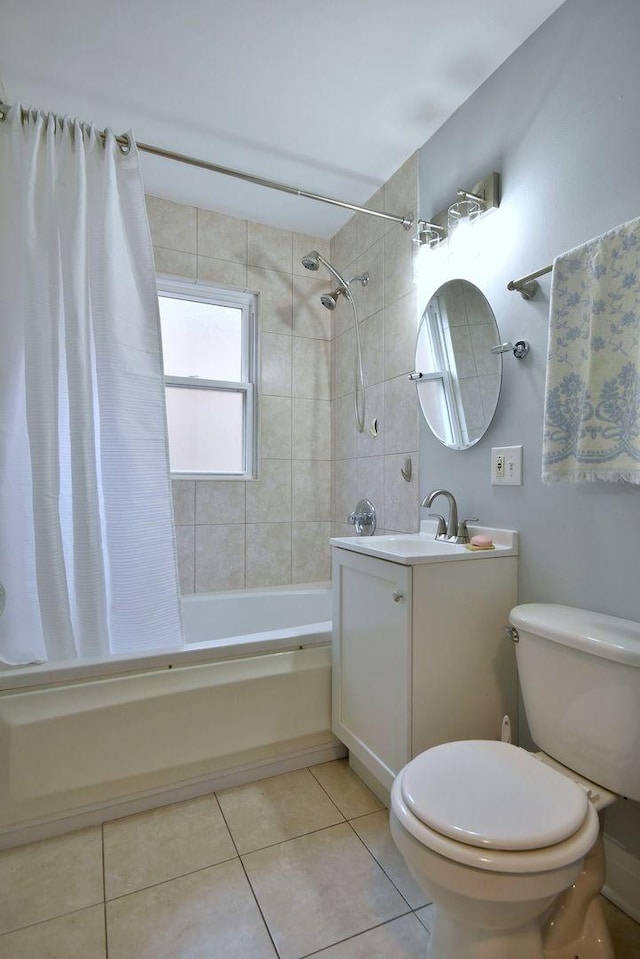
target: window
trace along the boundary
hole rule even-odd
[[[200,477],[248,478],[254,475],[255,453],[256,295],[248,293],[223,290],[208,285],[158,279],[158,292],[164,361],[171,475],[191,478]]]

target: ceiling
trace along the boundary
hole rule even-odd
[[[112,0],[4,0],[0,44],[0,73],[5,99],[79,117],[121,132],[133,128],[136,139],[321,194],[361,204],[430,136],[563,1],[559,0],[326,0]],[[327,237],[333,235],[351,214],[340,209],[142,154],[143,177],[149,193],[292,230]]]

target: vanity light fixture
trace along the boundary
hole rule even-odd
[[[418,231],[414,238],[418,247],[428,246],[429,250],[436,248],[448,237],[453,239],[454,233],[458,231],[460,226],[469,225],[482,215],[500,206],[500,173],[493,172],[474,185],[471,190],[457,189],[457,199],[446,209],[433,216],[430,221],[418,220]]]

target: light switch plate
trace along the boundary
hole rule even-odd
[[[492,448],[491,453],[491,485],[522,485],[522,445],[506,447]]]

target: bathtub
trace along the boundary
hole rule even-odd
[[[343,746],[331,735],[330,677],[331,599],[328,585],[202,594],[182,598],[186,646],[180,650],[81,662],[66,662],[0,670],[0,848],[49,835],[345,755]]]

